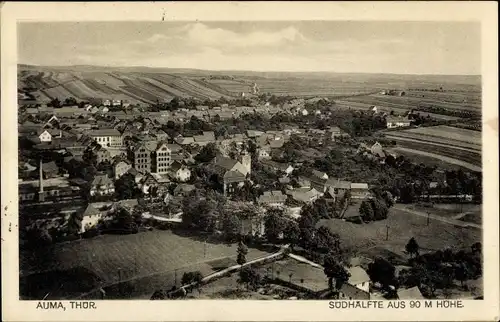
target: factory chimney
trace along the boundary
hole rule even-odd
[[[43,163],[42,158],[40,158],[39,173],[39,202],[44,202],[45,198],[45,196],[43,184]]]

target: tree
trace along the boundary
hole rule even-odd
[[[293,220],[290,220],[286,225],[286,227],[284,231],[284,237],[287,243],[289,243],[291,248],[293,249],[293,247],[299,243],[300,235],[301,232],[299,226],[297,222]]]
[[[468,267],[463,263],[459,263],[455,268],[454,272],[455,278],[459,281],[460,281],[462,288],[464,288],[464,282],[468,280],[470,273]]]
[[[303,247],[307,249],[314,243],[315,227],[316,222],[310,213],[301,213],[301,217],[299,218],[298,223],[300,231],[299,244]]]
[[[285,224],[283,213],[284,212],[277,209],[269,209],[266,217],[264,222],[265,232],[266,237],[270,242],[277,243],[281,234],[284,230]]]
[[[134,199],[138,197],[140,192],[135,181],[135,177],[129,173],[125,173],[127,174],[122,175],[119,179],[115,181],[115,192],[116,196],[119,200],[130,199]]]
[[[370,204],[373,210],[373,219],[376,220],[382,220],[387,218],[388,214],[388,209],[384,201],[382,201],[379,199],[374,198],[369,201]]]
[[[326,253],[335,254],[338,258],[341,254],[340,239],[339,235],[331,232],[329,228],[323,226],[317,229],[316,233],[314,237],[314,250],[319,252]]]
[[[67,226],[69,236],[70,235],[75,235],[80,233],[82,227],[82,223],[80,218],[74,213],[70,215]]]
[[[390,263],[386,260],[382,258],[376,258],[374,262],[369,264],[367,272],[373,282],[380,282],[386,289],[391,285],[395,286],[394,285],[396,280],[395,275],[395,267]]]
[[[240,235],[241,223],[241,222],[240,218],[236,215],[232,213],[225,213],[223,214],[222,223],[222,231],[227,241],[234,241],[235,238]]]
[[[61,102],[58,98],[54,98],[54,99],[50,101],[47,105],[48,106],[50,106],[56,108],[61,108],[62,106]]]
[[[406,245],[405,248],[405,249],[408,254],[410,254],[410,257],[414,256],[412,255],[418,256],[419,252],[419,246],[417,242],[413,236]]]
[[[196,229],[207,232],[212,232],[215,228],[218,202],[209,196],[203,191],[196,189],[182,199],[182,219],[183,225],[190,229]]]
[[[482,250],[482,246],[481,242],[477,242],[475,243],[471,246],[472,252],[477,254],[481,254]]]
[[[238,283],[245,284],[248,290],[250,288],[254,290],[260,285],[261,281],[261,277],[253,268],[249,267],[245,267],[240,270],[239,276]]]
[[[153,294],[150,299],[153,300],[164,300],[166,298],[165,293],[161,290],[156,290]]]
[[[365,200],[361,203],[359,210],[359,212],[363,220],[363,221],[368,222],[373,220],[374,218],[374,212],[372,207],[369,201]]]
[[[338,293],[343,284],[349,280],[350,275],[337,259],[335,258],[334,254],[329,254],[325,257],[323,266],[324,268],[324,272],[328,279],[329,288],[333,291],[336,296],[338,296]],[[336,280],[334,285],[333,280]]]
[[[382,197],[388,209],[394,205],[394,198],[390,192],[389,191],[385,191],[382,193]]]
[[[240,265],[244,265],[242,264],[246,263],[246,256],[248,252],[248,249],[246,245],[241,241],[240,241],[238,245],[237,252],[237,263]]]
[[[210,143],[204,146],[203,146],[199,153],[194,158],[197,162],[204,163],[208,162],[215,158],[217,152],[217,148],[214,143]]]

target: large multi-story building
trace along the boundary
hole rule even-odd
[[[114,129],[99,129],[88,132],[90,133],[87,134],[99,144],[104,147],[122,147],[123,143],[123,139],[122,135],[118,130]]]
[[[152,161],[154,157],[154,153],[156,150],[157,145],[157,141],[142,141],[135,145],[131,147],[131,148],[128,152],[128,156],[133,166],[138,172],[143,173],[148,172],[152,172]]]

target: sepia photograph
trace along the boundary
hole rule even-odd
[[[18,28],[20,298],[25,299],[161,299],[192,298],[267,299],[482,298],[481,230],[482,226],[480,27],[478,23],[380,22],[158,22],[19,23]]]
[[[8,187],[18,200],[7,207],[18,209],[14,232],[18,242],[18,275],[18,301],[33,302],[38,310],[62,309],[68,300],[72,309],[96,309],[101,300],[165,301],[200,300],[262,300],[291,303],[325,301],[324,309],[370,308],[369,303],[388,303],[391,308],[408,309],[408,303],[436,300],[439,308],[460,308],[464,300],[485,300],[485,242],[483,230],[488,225],[484,200],[485,182],[484,127],[485,110],[482,24],[479,20],[455,21],[344,19],[279,19],[230,21],[223,19],[171,20],[169,10],[160,9],[153,20],[85,21],[16,20],[16,58],[17,108],[10,106],[18,124],[10,124],[12,136],[17,130],[17,170],[4,168],[17,178],[17,187]],[[2,188],[2,208],[7,209]]]

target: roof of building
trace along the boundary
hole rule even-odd
[[[114,129],[96,129],[98,130],[93,130],[88,132],[88,135],[92,137],[109,136],[121,136],[121,134],[118,130]]]
[[[92,203],[90,203],[85,210],[82,215],[82,217],[85,217],[97,215],[101,213]]]
[[[405,289],[398,289],[397,294],[399,299],[404,300],[402,299],[409,300],[414,300],[425,299],[421,293],[419,288],[416,286],[411,288]]]
[[[367,183],[351,183],[351,184],[350,188],[353,189],[361,189],[368,190],[369,188]]]
[[[164,175],[156,173],[151,173],[151,176],[153,176],[155,180],[159,183],[169,183],[170,181],[170,177],[169,179],[168,175]]]
[[[329,126],[327,130],[330,132],[337,133],[339,133],[343,131],[337,126],[330,126],[330,128]]]
[[[179,184],[174,190],[174,194],[177,195],[181,193],[188,193],[197,188],[193,185],[189,184]]]
[[[251,138],[261,136],[261,135],[265,133],[264,132],[256,130],[247,130],[247,136]]]
[[[386,118],[386,122],[389,123],[395,123],[399,122],[410,123],[410,120],[408,118],[404,117],[398,117],[390,116]]]
[[[288,189],[287,194],[291,195],[295,200],[304,202],[308,202],[312,199],[320,195],[320,193],[314,188],[296,188],[298,189],[289,190]]]
[[[220,168],[227,170],[231,170],[238,162],[239,161],[220,155],[220,154],[216,156],[214,160],[214,165]]]
[[[329,178],[326,183],[326,185],[333,187],[331,188],[344,189],[350,189],[351,187],[351,182],[347,181],[345,181],[335,178]]]
[[[277,190],[275,191],[267,191],[262,195],[258,198],[259,203],[282,203],[286,201],[287,197],[287,196],[282,193],[281,191]]]
[[[204,131],[202,135],[194,135],[193,137],[195,142],[200,143],[211,142],[215,141],[215,135],[213,131]]]
[[[319,178],[329,177],[328,176],[325,172],[322,172],[314,169],[311,171],[313,175]]]
[[[226,183],[243,182],[246,178],[245,175],[238,171],[229,171],[224,174],[224,179],[223,177],[224,183]]]
[[[176,171],[180,170],[184,165],[183,163],[178,161],[179,160],[175,160],[170,166],[170,170],[175,172]]]
[[[111,179],[106,175],[96,175],[93,180],[92,183],[92,185],[108,185],[113,183]]]
[[[356,285],[361,283],[370,281],[370,279],[368,275],[364,269],[359,266],[352,266],[354,267],[350,267],[347,269],[350,274],[350,276],[348,282],[352,285]]]
[[[50,161],[52,162],[45,163],[44,162],[42,166],[43,172],[52,173],[58,173],[59,169],[59,168],[55,162],[54,161]]]
[[[340,289],[340,292],[344,294],[347,297],[351,299],[362,300],[369,300],[370,298],[370,294],[354,286],[349,283],[343,283]]]
[[[269,140],[269,144],[271,148],[281,148],[284,144],[284,140],[280,139],[276,140],[276,139],[272,140]]]
[[[175,138],[174,141],[181,145],[186,145],[194,143],[194,138],[192,137],[187,137],[179,136]]]

